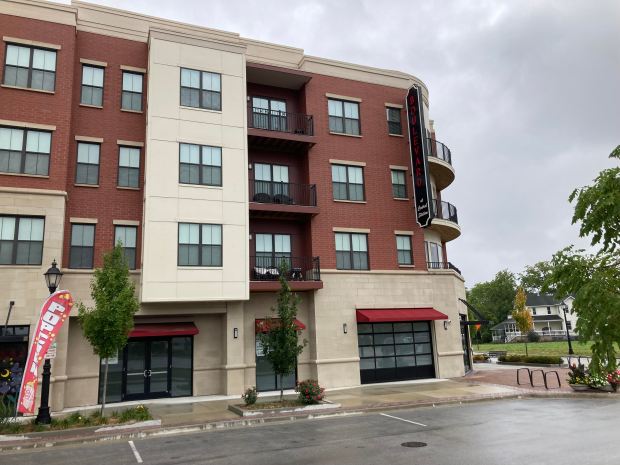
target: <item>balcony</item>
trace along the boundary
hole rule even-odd
[[[434,178],[438,190],[443,190],[453,182],[455,177],[455,172],[452,166],[451,155],[451,151],[445,144],[433,139],[427,139],[428,145],[428,154],[429,168]]]
[[[459,269],[450,262],[427,262],[427,268],[429,271],[436,270],[451,270],[455,271],[459,274],[462,274],[461,273],[460,269]]]
[[[282,269],[285,269],[286,276],[292,291],[306,291],[324,288],[320,275],[320,262],[319,257],[293,257],[283,253],[277,255],[265,254],[261,256],[250,256],[250,291],[255,292],[271,292],[280,290],[279,278]]]
[[[317,205],[316,185],[312,184],[303,184],[255,180],[249,180],[249,208],[253,216],[266,216],[277,217],[297,215],[315,215],[319,213]]]
[[[461,235],[461,230],[458,224],[457,210],[455,206],[447,202],[434,199],[432,202],[433,210],[433,217],[430,228],[436,231],[440,234],[443,241],[447,242],[455,239]]]
[[[268,149],[283,151],[295,151],[308,148],[315,143],[313,123],[313,116],[299,113],[284,112],[253,107],[248,105],[248,141],[251,148]]]

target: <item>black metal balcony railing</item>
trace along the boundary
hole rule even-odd
[[[444,144],[434,139],[427,139],[428,143],[428,151],[429,155],[440,159],[450,164],[451,164],[451,152],[449,148]]]
[[[248,106],[248,127],[253,128],[295,134],[300,135],[313,136],[313,116],[299,113],[284,112]]]
[[[461,275],[461,271],[455,266],[450,262],[427,262],[427,267],[429,270],[434,269],[450,269],[455,271]]]
[[[249,180],[249,200],[252,202],[274,204],[313,206],[317,206],[316,189],[316,185],[312,184],[309,185],[284,182],[279,182],[255,180]]]
[[[453,222],[458,224],[457,210],[455,206],[447,202],[443,201],[439,202],[437,199],[433,199],[433,212],[435,218],[442,219]]]
[[[273,281],[278,280],[281,272],[283,271],[289,281],[320,281],[320,264],[319,257],[293,257],[285,253],[280,253],[272,254],[267,253],[257,256],[250,256],[250,280],[255,281]]]

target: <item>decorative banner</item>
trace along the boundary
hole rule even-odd
[[[56,292],[48,297],[42,307],[40,317],[32,342],[25,367],[18,403],[17,412],[34,414],[34,405],[38,379],[39,367],[45,356],[48,350],[66,319],[68,318],[73,304],[73,299],[70,293],[64,289]]]
[[[429,226],[434,215],[431,204],[430,185],[428,177],[428,173],[426,129],[424,124],[423,105],[421,95],[419,90],[415,85],[409,89],[406,100],[409,131],[409,137],[415,200],[416,218],[419,225],[424,228]]]

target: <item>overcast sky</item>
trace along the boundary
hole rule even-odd
[[[502,268],[517,272],[571,243],[586,245],[571,222],[572,209],[566,199],[573,188],[590,183],[601,169],[615,165],[606,157],[620,141],[620,0],[502,1],[446,0],[362,1],[224,0],[90,0],[97,3],[234,32],[250,38],[303,48],[307,54],[402,71],[419,76],[430,90],[430,110],[439,139],[451,148],[457,180],[443,192],[443,199],[456,205],[463,236],[448,244],[448,259],[463,271],[467,287],[490,278]]]

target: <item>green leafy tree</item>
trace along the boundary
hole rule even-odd
[[[532,328],[533,322],[532,317],[526,306],[526,294],[523,287],[518,287],[514,300],[514,307],[512,312],[512,316],[521,334],[525,336]],[[528,357],[527,337],[524,338],[526,355]]]
[[[571,293],[575,298],[571,309],[578,315],[576,330],[582,339],[592,341],[592,361],[590,365],[590,371],[595,374],[601,374],[616,369],[617,347],[620,343],[620,166],[600,171],[593,185],[575,189],[568,199],[576,204],[572,220],[573,224],[580,223],[580,237],[591,236],[591,246],[598,247],[598,251],[591,253],[570,246],[556,253],[551,260],[553,271],[544,284],[548,290],[555,286],[557,299]],[[611,159],[620,160],[620,145],[610,155]]]
[[[93,348],[94,353],[105,361],[101,412],[103,417],[106,399],[108,370],[108,359],[123,349],[127,342],[128,335],[133,327],[133,318],[139,307],[134,284],[130,279],[128,268],[121,245],[117,244],[110,252],[103,255],[103,267],[94,271],[94,275],[90,285],[92,298],[95,304],[92,308],[87,307],[82,303],[78,303],[78,315],[85,336]]]
[[[271,364],[279,379],[280,389],[280,401],[283,401],[283,377],[293,372],[297,364],[297,358],[302,352],[308,341],[304,340],[300,343],[298,339],[298,329],[295,322],[300,300],[298,296],[292,292],[286,278],[287,266],[281,266],[279,280],[281,288],[278,295],[276,307],[271,309],[278,317],[266,319],[267,331],[259,335],[264,355]]]
[[[523,272],[519,274],[520,287],[523,287],[526,292],[533,293],[541,293],[545,284],[553,270],[552,264],[548,261],[541,261],[530,266],[526,266]],[[555,289],[552,285],[548,287],[547,293],[548,292],[555,294]]]
[[[516,280],[514,274],[507,270],[502,270],[497,273],[494,278],[490,281],[478,283],[471,288],[467,294],[467,300],[489,320],[489,325],[481,328],[481,337],[483,341],[491,341],[490,327],[505,320],[512,310],[516,287]],[[470,315],[470,319],[479,319],[474,315]]]

